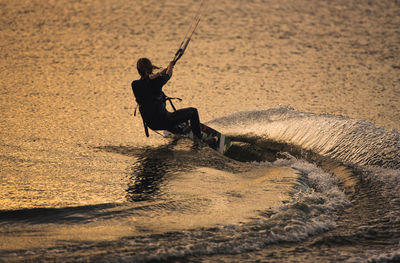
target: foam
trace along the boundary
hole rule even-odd
[[[385,253],[384,253],[374,256],[369,257],[366,262],[371,263],[379,263],[400,262],[400,249],[399,249],[396,251]]]
[[[342,116],[338,116],[323,114],[303,113],[287,107],[279,107],[266,110],[260,110],[241,112],[224,117],[216,119],[210,122],[212,126],[224,133],[231,136],[246,136],[249,138],[257,138],[257,142],[261,144],[266,143],[271,139],[277,142],[288,143],[330,158],[348,163],[363,165],[372,165],[396,169],[400,169],[400,136],[399,132],[395,130],[389,131],[364,121],[347,118]]]

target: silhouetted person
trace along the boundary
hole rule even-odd
[[[174,62],[170,62],[168,67],[153,75],[153,69],[157,69],[157,67],[153,66],[150,60],[146,58],[142,58],[137,61],[137,70],[141,77],[139,80],[134,80],[132,83],[132,89],[139,107],[140,112],[144,122],[147,126],[153,130],[166,130],[176,134],[183,131],[177,126],[190,120],[190,127],[193,133],[197,138],[201,138],[200,123],[197,109],[191,107],[177,110],[173,112],[169,112],[166,108],[166,102],[167,98],[162,90],[162,88],[168,81],[171,77],[173,72]]]

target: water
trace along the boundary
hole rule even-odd
[[[399,49],[400,7],[396,1],[364,2],[282,1],[278,3],[266,1],[223,1],[210,5],[187,52],[175,69],[174,76],[165,88],[167,94],[184,98],[176,107],[194,106],[199,109],[201,120],[235,140],[226,157],[208,147],[185,138],[165,138],[153,133],[146,139],[140,118],[133,116],[135,106],[129,83],[137,77],[135,62],[140,56],[149,56],[158,65],[167,64],[199,3],[182,1],[149,2],[108,0],[97,3],[90,1],[0,1],[1,90],[0,165],[0,262],[15,262],[281,262],[398,262],[400,258],[400,114]]]

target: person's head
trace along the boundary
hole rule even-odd
[[[137,62],[137,68],[138,72],[142,78],[148,78],[150,74],[152,74],[154,68],[158,68],[154,66],[148,58],[140,58]]]

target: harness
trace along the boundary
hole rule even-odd
[[[174,111],[176,111],[176,109],[172,101],[173,100],[183,101],[181,100],[183,99],[176,97],[171,97],[165,96],[165,95],[163,92],[164,95],[162,99],[162,102],[165,103],[167,101],[169,101],[171,106]],[[146,136],[147,137],[149,137],[148,125],[146,123],[143,117],[141,112],[139,111],[142,118],[144,128]],[[135,108],[134,115],[135,117],[136,115],[137,110],[138,106],[140,108],[141,105],[137,102],[137,104]],[[155,132],[161,135],[161,134],[156,131],[153,132]]]

